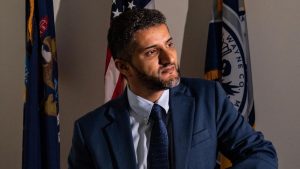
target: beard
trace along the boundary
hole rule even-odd
[[[132,64],[131,65],[135,71],[137,77],[143,86],[147,87],[148,89],[155,90],[163,90],[172,88],[176,86],[180,83],[180,70],[178,66],[174,65],[177,73],[177,75],[166,80],[163,80],[161,77],[162,71],[163,73],[163,68],[167,67],[165,66],[163,67],[158,70],[157,75],[158,76],[149,75],[144,72],[140,70]],[[166,65],[169,66],[171,65]]]

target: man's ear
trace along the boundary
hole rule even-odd
[[[120,72],[122,74],[126,77],[130,76],[129,66],[128,62],[125,61],[121,59],[115,59],[115,65],[116,67]]]

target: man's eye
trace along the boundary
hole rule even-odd
[[[172,42],[170,42],[166,45],[169,47],[174,47],[176,45]]]
[[[147,55],[145,56],[150,56],[155,55],[159,52],[157,51],[159,50],[154,49],[150,50],[145,53]]]

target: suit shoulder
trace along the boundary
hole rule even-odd
[[[215,90],[216,84],[218,82],[214,81],[206,80],[198,78],[182,78],[181,81],[182,84],[186,86],[192,90],[197,90],[195,91],[204,90]]]
[[[108,102],[91,111],[82,116],[78,119],[77,119],[75,123],[77,123],[81,125],[90,125],[94,123],[97,123],[99,125],[104,124],[102,125],[106,124],[107,120],[106,115],[105,115],[108,110],[111,106],[111,101]]]

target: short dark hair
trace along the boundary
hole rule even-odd
[[[124,55],[124,51],[125,53],[128,48],[132,40],[134,33],[138,31],[139,30],[146,29],[150,27],[162,24],[166,24],[166,19],[164,15],[159,11],[154,9],[132,9],[134,10],[129,10],[125,12],[124,12],[117,17],[113,19],[109,30],[107,38],[108,38],[108,47],[110,48],[112,55],[114,59],[119,58]]]

